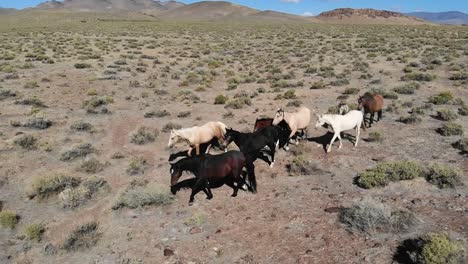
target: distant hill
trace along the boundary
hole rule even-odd
[[[424,24],[429,23],[421,19],[396,12],[383,10],[367,9],[340,8],[334,10],[321,13],[316,18],[323,21],[332,23],[355,24],[392,24],[415,25]]]
[[[14,13],[19,10],[16,9],[10,8],[1,8],[0,6],[0,15],[5,15]]]
[[[450,11],[448,12],[418,12],[408,13],[406,14],[412,16],[416,17],[436,23],[443,24],[468,24],[468,14],[456,11]]]
[[[145,9],[159,9],[163,10],[167,9],[164,5],[157,1],[149,0],[65,0],[61,2],[53,0],[54,1],[48,1],[40,4],[35,8],[40,9],[70,9],[80,11],[109,11],[118,10],[133,11],[137,11]]]
[[[201,20],[221,18],[236,17],[243,17],[254,14],[258,12],[258,10],[224,1],[202,1],[180,7],[161,14],[160,18],[183,19],[192,19]]]

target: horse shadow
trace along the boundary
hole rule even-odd
[[[332,139],[334,135],[335,134],[329,131],[324,135],[316,137],[310,137],[306,139],[306,140],[310,142],[314,142],[322,145],[322,146],[325,152],[326,150],[328,145]],[[356,139],[355,140],[355,136],[352,135],[347,133],[341,132],[341,134],[340,135],[343,140],[348,140],[354,143]],[[336,138],[335,143],[339,140],[337,139]]]

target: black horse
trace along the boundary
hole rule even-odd
[[[206,151],[211,145],[211,149],[216,149],[224,151],[223,150],[225,149],[219,142],[217,138],[213,138],[210,142],[206,143],[200,145],[200,153],[206,153]],[[180,157],[187,157],[189,156],[187,151],[185,150],[186,151],[181,151],[176,153],[170,154],[168,162],[169,161],[170,162]],[[196,154],[196,150],[194,149],[192,149],[191,154],[191,156],[195,156]]]
[[[285,120],[283,120],[277,125],[276,126],[272,124],[274,119],[272,118],[257,118],[254,127],[254,132],[266,127],[274,127],[278,132],[280,136],[279,147],[285,150],[288,150],[290,141],[289,136],[291,134],[291,130],[289,126]],[[303,131],[299,131],[290,139],[292,140],[296,140],[296,142],[299,137],[304,137],[304,131],[302,130]]]
[[[249,175],[253,175],[253,164],[248,163],[243,153],[238,151],[229,151],[225,153],[217,155],[205,155],[193,156],[182,159],[172,164],[170,169],[171,175],[171,192],[174,194],[182,188],[192,187],[192,192],[190,196],[189,205],[193,203],[195,194],[203,190],[210,200],[213,196],[210,188],[217,188],[225,184],[231,187],[234,191],[232,197],[237,196],[238,191],[246,182],[242,176],[244,166],[247,170],[247,176],[250,182],[253,182]],[[178,183],[183,171],[189,171],[193,173],[196,178],[183,181]],[[256,191],[250,186],[248,187],[251,192]]]
[[[253,163],[257,158],[262,159],[272,167],[275,161],[275,155],[276,147],[279,146],[280,138],[282,138],[282,134],[277,127],[269,126],[271,127],[265,127],[253,133],[242,133],[238,131],[231,129],[227,129],[225,136],[225,146],[227,147],[230,143],[234,141],[239,148],[241,152],[245,155],[248,161]],[[271,158],[271,162],[267,157],[264,152],[267,152]],[[266,146],[269,150],[264,151]],[[288,138],[289,134],[285,136]]]

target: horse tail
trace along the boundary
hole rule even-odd
[[[192,178],[190,179],[184,180],[180,182],[175,185],[171,186],[171,191],[174,195],[179,191],[182,189],[188,189],[192,188],[195,184],[197,180],[197,178]]]

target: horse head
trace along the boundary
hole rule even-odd
[[[277,111],[272,123],[272,125],[278,125],[283,119],[284,121],[284,113],[285,113],[283,109],[281,108],[280,107]]]
[[[236,131],[234,129],[230,128],[226,128],[226,132],[224,136],[224,141],[222,145],[225,151],[226,150],[228,146],[234,139]]]
[[[182,169],[180,165],[179,166],[179,162],[174,162],[176,163],[170,163],[171,165],[170,169],[171,179],[171,187],[177,184],[178,181],[182,174]],[[172,188],[171,189],[172,191]]]
[[[315,123],[315,128],[317,128],[321,127],[325,124],[325,120],[324,120],[322,115],[318,114],[316,114],[317,118],[316,125]]]
[[[179,140],[180,136],[177,132],[177,131],[173,129],[174,130],[171,130],[168,144],[168,148],[172,148]]]

